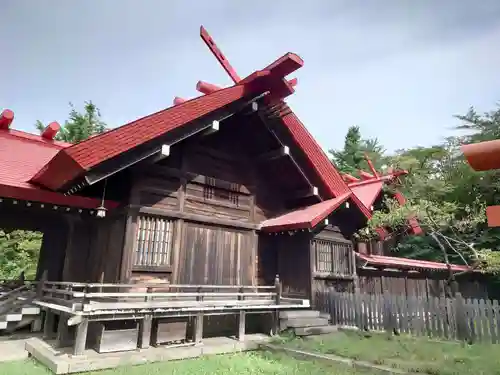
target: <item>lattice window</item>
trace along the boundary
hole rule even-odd
[[[314,244],[316,255],[316,270],[319,272],[324,272],[333,273],[333,261],[332,246],[330,241],[314,240]]]
[[[134,266],[147,266],[151,267],[160,266],[170,266],[173,235],[173,230],[174,224],[173,220],[158,217],[144,216],[139,216],[137,222],[137,235],[135,249]]]
[[[313,243],[315,254],[316,264],[315,264],[317,272],[341,275],[351,275],[354,268],[352,257],[352,250],[353,252],[352,244],[344,242],[340,242],[329,240],[319,239],[315,239]]]
[[[216,183],[214,178],[207,177],[206,180],[205,184],[203,187],[203,195],[205,200],[210,200],[215,198],[215,187]]]

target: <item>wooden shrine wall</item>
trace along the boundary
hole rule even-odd
[[[193,142],[177,149],[165,162],[146,166],[135,175],[130,198],[129,220],[126,226],[126,237],[120,276],[122,280],[142,280],[146,278],[159,279],[178,284],[235,284],[252,285],[257,283],[257,250],[258,242],[256,232],[262,217],[273,215],[280,200],[259,176],[255,165],[247,158],[230,150],[212,148],[204,144]]]

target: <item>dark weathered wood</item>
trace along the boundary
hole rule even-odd
[[[99,353],[108,353],[122,351],[134,350],[138,348],[139,334],[139,330],[136,323],[128,324],[129,327],[125,328],[116,328],[116,322],[111,322],[109,323],[104,323],[100,324],[99,334],[98,334],[96,350]],[[143,341],[144,345],[149,345],[149,340]],[[106,327],[107,324],[113,324],[115,327]],[[77,330],[78,331],[78,325]]]
[[[150,345],[151,340],[152,324],[153,319],[151,315],[146,315],[142,320],[140,324],[139,339],[139,348],[144,349],[148,348]]]
[[[69,316],[68,316],[64,314],[59,316],[59,320],[57,330],[56,343],[57,341],[56,346],[60,348],[64,347],[68,344],[69,338],[68,326],[67,324]]]
[[[251,223],[227,219],[218,219],[220,218],[206,216],[189,213],[184,213],[172,210],[161,209],[157,209],[146,207],[136,207],[132,206],[131,209],[138,209],[140,213],[155,215],[159,215],[164,216],[192,221],[203,223],[236,228],[249,229],[259,229],[259,225]]]
[[[158,345],[171,342],[184,342],[187,338],[187,334],[188,322],[186,318],[179,318],[177,319],[157,319],[153,327],[153,332],[152,341],[154,345]]]
[[[73,355],[77,356],[79,355],[83,355],[86,347],[88,327],[88,319],[84,318],[81,323],[77,325],[76,330],[74,346],[73,351]]]
[[[48,310],[46,310],[44,314],[44,316],[45,314],[43,328],[44,326],[44,338],[48,339],[52,339],[54,336],[54,331],[55,315],[52,311]]]

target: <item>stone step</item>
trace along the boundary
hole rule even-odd
[[[6,321],[0,321],[0,330],[5,330],[7,328],[8,324],[8,322]]]
[[[329,313],[321,312],[320,311],[319,317],[322,318],[330,320],[331,316]]]
[[[281,311],[279,315],[280,319],[286,319],[305,318],[315,318],[320,316],[320,312],[315,310],[292,310],[288,311]]]
[[[40,308],[35,306],[27,306],[22,308],[21,313],[24,315],[39,315],[40,313]]]
[[[21,313],[9,313],[4,315],[2,320],[4,320],[7,322],[17,322],[22,320],[23,316]]]
[[[329,323],[328,319],[326,319],[317,317],[315,318],[302,318],[283,320],[280,322],[283,328],[284,325],[287,328],[308,327],[321,326],[327,326]]]
[[[332,333],[337,332],[338,328],[337,326],[330,325],[328,326],[321,326],[303,327],[295,328],[294,331],[295,335],[300,336],[319,335]]]

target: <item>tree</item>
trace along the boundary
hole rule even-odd
[[[42,234],[38,232],[25,231],[19,230],[10,231],[0,230],[0,279],[16,279],[24,270],[26,279],[33,279],[36,274],[36,270],[42,238]]]
[[[333,161],[336,166],[342,173],[355,174],[360,170],[369,170],[365,158],[365,154],[371,159],[377,169],[381,167],[383,163],[383,156],[384,150],[377,139],[363,139],[360,130],[358,126],[350,126],[346,135],[343,149],[339,151],[331,150],[329,151],[332,156]]]
[[[61,129],[56,136],[56,140],[64,141],[70,143],[78,143],[94,135],[102,133],[106,131],[106,124],[101,119],[100,111],[92,101],[89,101],[84,103],[84,111],[81,113],[76,110],[72,103],[70,103],[70,109],[69,118],[61,127]],[[46,128],[41,121],[37,120],[35,127],[41,132]]]

